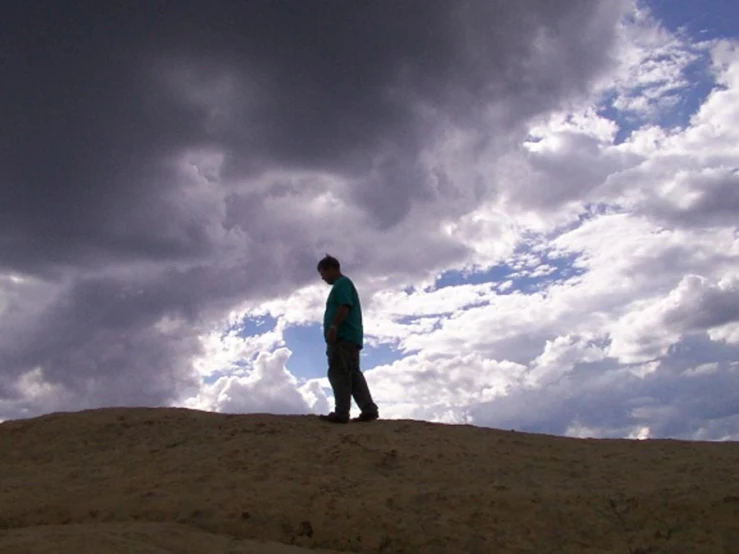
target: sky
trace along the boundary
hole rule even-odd
[[[731,0],[407,1],[402,3],[276,0],[245,2],[150,2],[127,6],[87,1],[63,7],[53,2],[6,2],[0,12],[0,395],[0,420],[108,406],[178,406],[220,413],[322,414],[334,408],[320,324],[328,288],[315,271],[317,260],[330,252],[359,290],[366,329],[361,365],[383,418],[422,420],[579,437],[670,438],[719,441],[739,439],[739,25],[739,6]]]

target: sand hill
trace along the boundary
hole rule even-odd
[[[330,425],[310,416],[226,415],[179,409],[107,409],[50,415],[0,424],[0,552],[13,554],[90,553],[295,554],[313,552],[396,553],[625,553],[739,553],[739,444],[668,441],[581,440],[478,428],[407,421],[380,421],[366,424]]]

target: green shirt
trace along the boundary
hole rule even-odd
[[[337,339],[340,339],[353,342],[363,348],[363,328],[361,306],[359,296],[353,283],[347,276],[341,276],[335,281],[327,298],[323,326],[325,336],[341,304],[349,306],[350,310],[337,329]]]

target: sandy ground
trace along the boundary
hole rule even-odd
[[[584,440],[409,421],[380,421],[367,424],[330,425],[310,416],[226,415],[180,409],[104,409],[0,423],[0,553],[152,553],[304,554],[312,549],[360,553],[525,553],[529,554],[584,553],[739,553],[739,443],[700,443],[673,441]]]
[[[241,540],[197,530],[184,524],[135,522],[131,523],[105,523],[49,525],[5,531],[0,531],[0,552],[16,554],[56,554],[63,552],[86,554],[162,554],[172,553],[207,554],[219,553],[242,554],[338,554],[335,550],[313,550],[271,542]]]

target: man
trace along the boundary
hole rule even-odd
[[[379,419],[378,408],[374,402],[364,376],[360,369],[360,351],[363,347],[363,326],[360,300],[352,280],[342,275],[339,260],[327,254],[318,264],[317,269],[322,279],[332,287],[327,299],[323,323],[323,330],[327,346],[328,370],[328,377],[334,393],[335,410],[327,415],[318,416],[323,420],[334,423],[348,423],[352,396],[361,411],[361,415],[352,421],[367,422]]]

